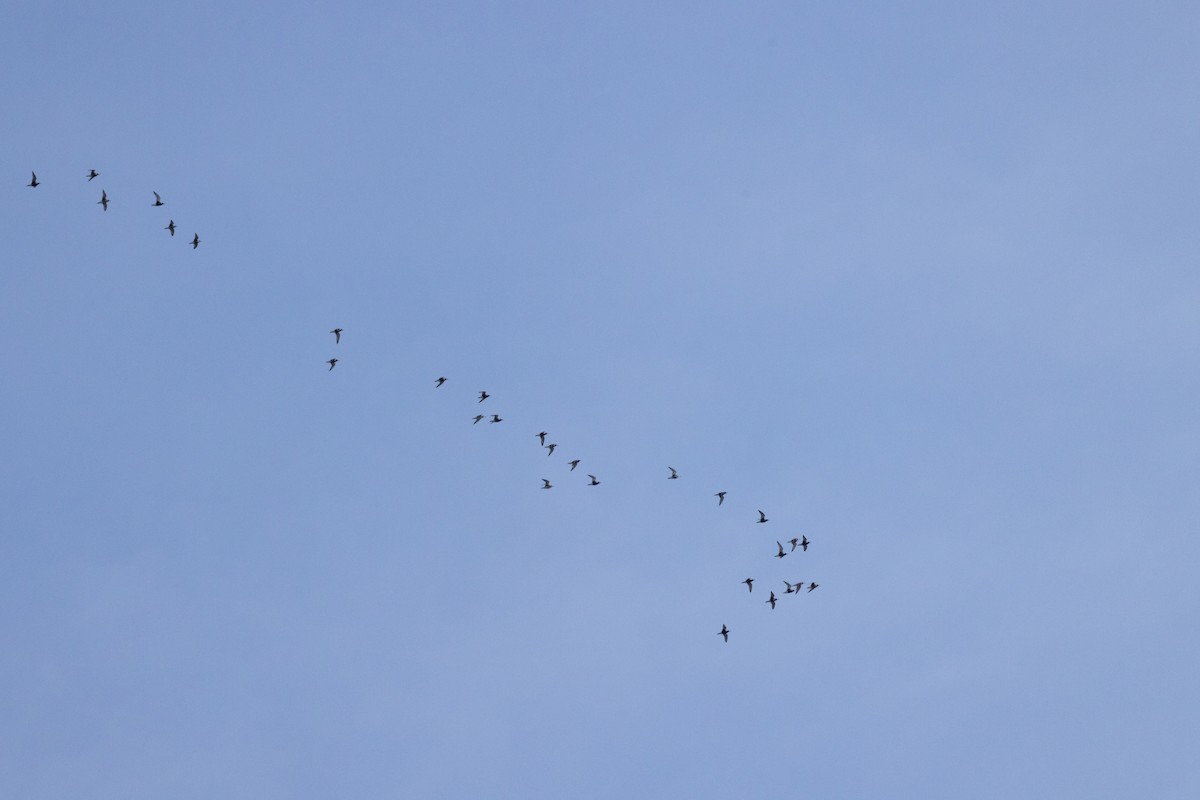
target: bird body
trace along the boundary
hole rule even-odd
[[[729,630],[726,625],[723,624],[721,631],[717,634],[723,636],[724,641],[727,643],[728,641]]]
[[[444,377],[440,377],[436,380],[436,384],[435,388],[440,388],[441,385],[445,383],[447,379]]]
[[[168,226],[165,226],[164,230],[165,229],[169,231],[171,236],[173,237],[175,233],[176,226],[172,218],[169,222]]]
[[[540,441],[541,446],[545,447],[545,438],[548,434],[544,431],[536,434]]]
[[[726,491],[722,491],[715,494],[719,499],[718,506],[722,505],[724,500],[727,493]]]
[[[324,362],[329,364],[329,372],[335,367],[338,360],[337,358],[332,358]]]
[[[806,536],[803,536],[800,545],[801,549],[806,552],[810,543]]]
[[[94,169],[91,169],[86,177],[89,182],[95,178],[99,176],[100,173]]]
[[[810,593],[818,587],[818,583],[810,583],[810,585],[808,591]]]
[[[770,604],[771,608],[775,610],[777,599],[773,591],[772,591],[768,600],[765,602]]]
[[[481,414],[479,414],[473,418],[474,420],[473,424],[477,424],[480,421],[485,418],[485,415]]]
[[[498,416],[500,415],[493,414],[490,423],[498,423],[503,421],[501,417]]]
[[[32,172],[32,176],[31,181],[27,186],[35,188],[39,185],[39,181],[37,179],[36,172]]]
[[[554,443],[549,444],[544,446],[549,450],[548,456],[553,455],[554,449],[558,446]]]
[[[542,479],[544,484],[541,488],[546,489],[551,489],[552,485],[550,481],[546,479]]]
[[[155,197],[155,201],[152,205],[156,207],[164,205],[158,192],[152,192]]]
[[[782,543],[777,541],[778,548],[778,552],[775,557],[780,558],[784,558],[787,554],[784,550]]]
[[[759,513],[760,519],[756,522],[760,523],[764,523],[768,522],[768,520],[764,513],[760,510],[758,510],[758,515]]]
[[[752,593],[752,590],[754,579],[748,578],[742,582],[748,586],[748,591]]]
[[[96,203],[102,205],[103,210],[106,211],[109,203],[110,202],[106,195],[106,191],[102,190],[102,198]]]
[[[594,475],[589,474],[590,481],[589,485],[594,486],[600,484],[600,480],[599,482]]]
[[[491,396],[485,391],[479,391],[479,398],[478,402],[482,403],[485,400]]]
[[[671,473],[668,479],[678,479],[678,474],[676,470],[672,467],[668,467]]]
[[[196,249],[201,241],[197,232],[194,237],[191,243],[194,249]]]
[[[343,328],[338,327],[330,331],[335,337],[335,344],[340,344],[340,335],[343,331]]]
[[[576,459],[568,462],[570,466],[570,470],[573,471],[577,467],[580,462],[580,459]]]

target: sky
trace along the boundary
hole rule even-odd
[[[0,406],[0,796],[29,798],[623,797],[1196,798],[1199,719],[1200,325],[1199,7],[1189,3],[357,3],[12,3],[0,8],[0,322],[7,345]],[[776,543],[803,534],[812,546],[776,559]],[[800,597],[782,592],[797,579],[821,584]]]

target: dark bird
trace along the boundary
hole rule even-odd
[[[554,443],[544,446],[548,449],[548,456],[552,455],[552,454],[557,446],[558,445]]]
[[[176,226],[172,219],[169,223],[164,229],[168,230],[173,238],[175,232]]]
[[[331,371],[335,367],[338,360],[337,358],[332,358],[324,362],[330,364],[329,371]]]
[[[98,177],[100,173],[92,168],[86,176],[89,182],[96,177]]]
[[[498,423],[503,421],[501,417],[500,418],[498,414],[493,414],[490,423]]]
[[[678,479],[678,475],[676,470],[672,467],[667,467],[671,471],[671,475],[667,479]]]
[[[435,388],[440,388],[441,385],[445,383],[447,379],[444,377],[440,377],[436,380],[436,384]]]
[[[726,644],[728,641],[728,636],[730,632],[726,625],[723,624],[722,629],[718,635],[722,635]]]
[[[771,608],[775,610],[777,599],[773,591],[772,591],[768,600],[765,602],[770,604]]]
[[[752,593],[752,586],[755,579],[748,578],[742,582],[748,586],[748,591]]]
[[[777,541],[778,548],[778,552],[775,557],[780,558],[784,558],[787,554],[784,550],[782,543]]]
[[[485,391],[479,391],[479,398],[478,402],[482,402],[491,396]]]
[[[791,552],[794,552],[799,543],[799,538],[794,538],[790,540],[791,548]]]
[[[31,182],[26,186],[32,187],[36,187],[39,185],[39,181],[37,179],[36,172],[32,172],[32,177]]]
[[[784,580],[786,588],[785,593],[794,593],[798,592],[799,587],[792,584]]]
[[[334,329],[329,332],[335,335],[335,344],[340,344],[340,334],[344,331],[340,327]]]
[[[540,441],[541,446],[545,447],[545,438],[548,434],[543,431],[536,434]]]
[[[818,583],[810,583],[809,587],[808,592],[812,592],[814,590],[818,587]]]
[[[480,414],[476,416],[475,415],[473,424],[477,424],[480,421],[485,418],[485,415],[481,414]]]
[[[109,203],[105,190],[102,190],[102,195],[101,200],[97,201],[97,204],[101,204],[104,211],[106,211]]]
[[[156,192],[152,192],[155,197],[155,201],[152,205],[156,207],[164,205],[159,194]]]
[[[801,540],[800,545],[801,549],[806,552],[808,547],[810,543],[804,535]]]
[[[599,482],[594,475],[589,474],[590,481],[589,485],[599,485]]]
[[[768,522],[768,520],[764,513],[760,510],[758,510],[758,515],[759,513],[760,519],[756,522],[760,523],[764,523]]]
[[[196,249],[201,241],[197,232],[194,237],[191,243],[194,249]]]
[[[719,499],[719,506],[723,504],[723,501],[727,492],[722,491],[715,494]]]
[[[552,485],[549,480],[545,479],[542,479],[544,484],[541,488],[546,489],[551,489]]]
[[[580,459],[576,459],[569,462],[570,467],[571,471],[575,471],[574,470],[580,462]]]

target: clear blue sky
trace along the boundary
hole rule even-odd
[[[18,3],[0,10],[0,321],[7,346],[0,406],[0,797],[172,798],[487,797],[1194,798],[1199,796],[1200,418],[1200,228],[1200,9],[1193,3],[766,3],[495,4]],[[804,533],[811,549],[774,560],[775,543]],[[783,581],[818,581],[816,593],[783,597]],[[548,457],[534,435],[544,429],[560,449]],[[477,412],[500,413],[503,424],[470,424]]]

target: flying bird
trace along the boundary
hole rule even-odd
[[[86,176],[89,182],[95,178],[99,176],[100,173],[92,168]]]
[[[32,187],[36,187],[39,185],[39,181],[37,179],[36,172],[32,172],[32,177],[31,182],[26,186]]]
[[[477,424],[480,421],[485,418],[485,415],[481,414],[480,414],[476,416],[475,415],[473,424]]]
[[[771,608],[775,610],[777,599],[773,591],[772,591],[768,600],[765,602],[770,604]]]
[[[727,643],[728,641],[729,630],[726,625],[723,624],[722,629],[718,634],[723,636],[725,642]]]
[[[548,449],[548,456],[553,454],[554,450],[558,445],[554,443],[544,446]]]
[[[794,538],[788,541],[791,545],[791,551],[789,552],[794,552],[799,543],[799,538]]]
[[[599,485],[600,483],[594,475],[589,474],[590,482],[588,485],[594,486],[595,485]]]
[[[808,547],[810,543],[804,535],[801,540],[800,545],[801,549],[806,552]]]
[[[109,203],[105,190],[102,190],[102,198],[96,203],[102,205],[104,211],[106,211]]]
[[[540,439],[541,446],[545,447],[545,438],[548,434],[544,431],[539,433],[535,435]]]
[[[191,243],[194,249],[196,249],[201,241],[197,232],[194,237]]]
[[[808,591],[810,593],[818,587],[818,583],[810,583],[810,585]]]
[[[338,360],[337,358],[332,358],[324,362],[330,364],[329,371],[331,371],[335,367]]]
[[[479,391],[479,398],[478,402],[482,402],[491,396],[485,391]]]
[[[760,523],[764,523],[768,522],[768,520],[764,513],[760,510],[758,510],[758,515],[759,513],[760,519],[756,522]]]
[[[748,591],[752,593],[752,586],[755,579],[748,578],[742,582],[748,586]]]
[[[498,423],[503,421],[501,417],[500,418],[498,414],[493,414],[490,423]]]
[[[798,592],[799,586],[796,586],[784,580],[786,588],[785,593],[794,593]]]
[[[155,201],[152,205],[156,207],[164,205],[158,192],[152,192],[155,197]]]
[[[784,550],[782,543],[777,541],[778,548],[778,552],[775,557],[780,558],[784,558],[787,554]]]
[[[715,494],[719,499],[718,506],[722,505],[724,500],[727,493],[726,491],[722,491]]]
[[[340,344],[340,335],[344,330],[339,327],[330,331],[335,337],[335,344]]]
[[[668,479],[678,479],[678,475],[676,470],[672,466],[667,468],[672,472]]]
[[[551,489],[552,485],[549,480],[545,479],[543,479],[542,478],[544,486],[540,488],[547,489]]]
[[[176,226],[172,219],[169,223],[164,229],[168,230],[173,238],[175,232]]]
[[[447,379],[444,377],[440,377],[436,380],[436,384],[435,388],[440,388],[441,385],[445,383]]]
[[[576,459],[569,462],[570,467],[571,471],[575,471],[574,470],[580,462],[580,459]]]

